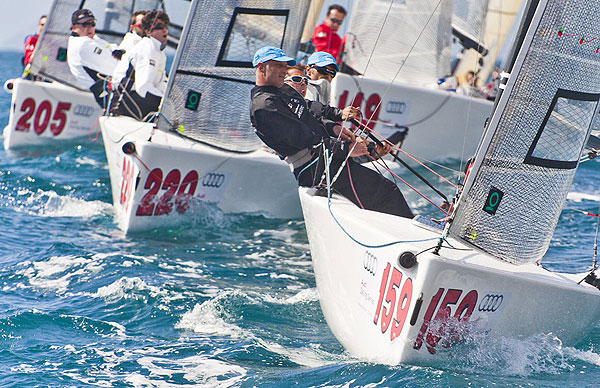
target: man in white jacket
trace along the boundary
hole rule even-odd
[[[157,111],[166,88],[167,78],[165,71],[166,63],[166,56],[163,51],[167,44],[169,18],[163,11],[149,11],[142,20],[142,27],[144,31],[145,37],[123,56],[122,60],[113,73],[113,87],[120,83],[119,87],[122,93],[122,98],[119,105],[119,113],[141,120],[146,118],[149,113]]]
[[[106,99],[104,90],[105,80],[112,73],[118,62],[118,58],[123,54],[116,49],[116,45],[111,44],[95,35],[95,18],[92,12],[87,9],[78,9],[72,15],[72,35],[68,40],[67,60],[70,70],[77,80],[80,86],[91,91],[99,104],[103,107]]]
[[[130,31],[126,33],[123,39],[118,48],[125,51],[125,52],[129,51],[142,39],[144,35],[142,27],[142,21],[147,11],[143,10],[140,10],[133,13],[130,22]]]

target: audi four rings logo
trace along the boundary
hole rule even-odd
[[[373,276],[375,276],[375,275],[377,271],[377,257],[370,253],[370,252],[366,251],[363,260],[363,268]]]
[[[503,295],[486,294],[479,304],[478,310],[482,312],[495,312],[501,305],[503,301]]]
[[[74,107],[74,114],[87,117],[91,116],[94,112],[94,107],[85,105],[81,105],[79,104]]]
[[[211,173],[207,173],[204,177],[202,181],[202,185],[205,187],[209,187],[218,188],[222,186],[224,182],[225,178],[225,174]]]

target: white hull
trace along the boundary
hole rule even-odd
[[[366,78],[353,77],[339,72],[332,82],[332,105],[340,107],[350,105],[357,90],[357,84],[360,84],[361,95],[356,99],[362,101],[359,105],[366,121],[375,110],[376,105],[381,102],[378,114],[374,116],[377,120],[409,127],[408,134],[402,146],[403,150],[416,156],[430,160],[443,160],[451,158],[459,158],[466,159],[473,156],[482,134],[486,120],[491,113],[492,102],[479,98],[469,97],[455,93],[432,88],[410,86],[396,83],[385,93],[390,83]],[[371,128],[383,136],[388,137],[398,129],[380,123]]]
[[[416,253],[436,245],[440,231],[423,225],[413,220],[362,210],[343,198],[333,197],[331,207],[338,220],[350,235],[369,245],[379,245],[394,241],[431,240],[422,242],[407,242],[379,248],[366,248],[351,240],[340,228],[329,213],[325,197],[312,196],[312,189],[301,188],[300,193],[322,310],[330,328],[339,341],[355,356],[365,360],[388,364],[408,363],[425,364],[441,360],[441,353],[452,351],[451,342],[476,333],[513,338],[551,332],[566,344],[574,344],[593,328],[600,318],[600,291],[585,283],[577,284],[586,274],[575,275],[552,273],[535,264],[515,266],[474,250],[441,249],[439,256],[428,251],[418,255],[416,266],[404,269],[398,262],[399,254],[408,251]],[[435,319],[444,315],[445,310],[451,317],[460,316],[464,321]],[[421,294],[423,303],[415,315],[415,305]],[[452,239],[451,244],[458,249],[468,247]]]
[[[157,130],[150,140],[153,124],[139,122],[127,117],[101,117],[100,122],[109,168],[113,200],[120,228],[126,232],[149,230],[161,226],[176,225],[185,220],[188,207],[177,198],[171,198],[171,193],[191,196],[196,200],[208,202],[217,206],[226,213],[258,212],[280,218],[300,218],[302,214],[297,193],[297,184],[287,164],[272,153],[261,150],[244,154],[224,151],[172,134]],[[138,158],[125,154],[121,147],[128,142],[134,143]]]
[[[90,92],[84,92],[56,82],[51,83],[21,79],[15,79],[13,83],[11,107],[8,125],[4,128],[4,149],[9,149],[22,146],[51,145],[58,144],[62,141],[68,141],[87,136],[94,125],[98,117],[102,114],[102,110],[98,105]]]

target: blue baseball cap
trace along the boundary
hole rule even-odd
[[[336,62],[334,57],[330,54],[326,52],[315,52],[307,59],[307,65],[311,65],[319,67],[325,67],[332,64],[334,65],[337,71],[339,71],[339,68]]]
[[[279,48],[274,47],[270,46],[266,46],[257,50],[254,56],[253,61],[253,67],[255,67],[259,64],[272,60],[283,62],[287,62],[288,65],[295,65],[296,61],[292,58],[285,55],[284,51]]]

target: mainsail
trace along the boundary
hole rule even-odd
[[[110,42],[119,43],[122,38],[129,28],[130,15],[137,10],[158,9],[164,1],[160,0],[54,0],[53,4],[42,34],[37,44],[31,66],[30,72],[41,77],[54,80],[76,88],[80,88],[75,78],[70,72],[67,62],[67,51],[68,39],[71,33],[71,15],[76,9],[86,8],[91,10],[97,19],[96,33],[104,39]],[[175,29],[177,35],[180,33]]]
[[[539,261],[547,249],[571,183],[593,119],[597,113],[600,96],[600,58],[595,41],[600,35],[600,16],[590,4],[581,0],[573,1],[567,7],[562,0],[540,1],[521,46],[505,90],[500,99],[478,151],[474,165],[456,209],[450,233],[501,259],[518,264]]]
[[[371,78],[388,81],[395,79],[414,85],[435,84],[440,77],[448,74],[450,70],[452,22],[452,0],[407,0],[403,1],[383,0],[359,0],[354,3],[348,28],[344,62],[354,70]],[[395,76],[401,67],[398,77]]]
[[[279,47],[292,56],[296,54],[310,0],[226,0],[221,2],[196,1],[192,3],[182,38],[182,43],[176,55],[166,94],[161,106],[158,128],[167,131],[175,130],[184,136],[219,148],[240,152],[248,152],[259,148],[263,145],[253,132],[248,111],[250,92],[255,80],[255,72],[252,66],[253,55],[258,48],[269,45]]]

